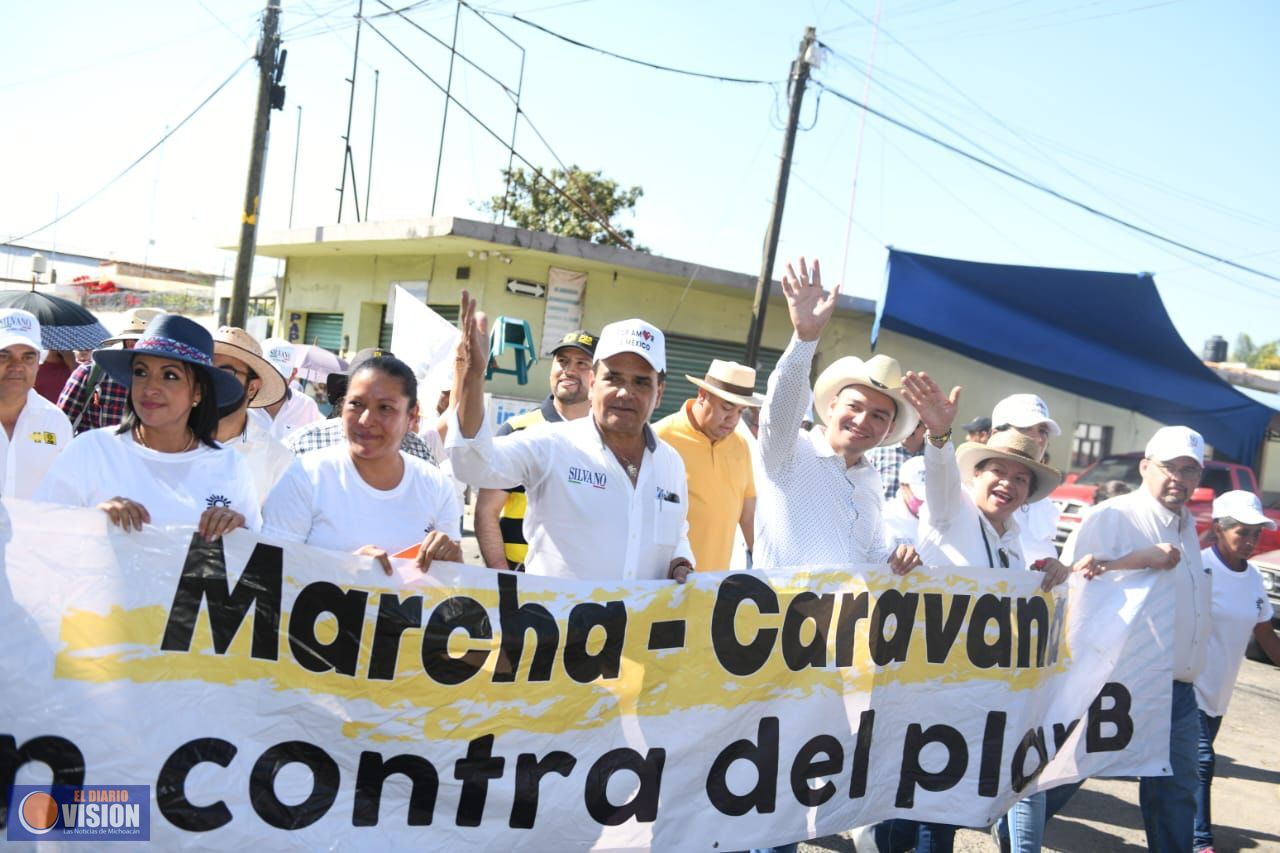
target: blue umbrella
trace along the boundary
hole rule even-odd
[[[111,335],[91,312],[74,302],[67,299],[33,291],[0,291],[0,308],[16,308],[28,311],[36,316],[41,325],[42,347],[52,350],[93,350]]]

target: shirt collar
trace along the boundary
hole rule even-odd
[[[816,425],[808,431],[808,437],[818,457],[836,457],[837,454],[826,439],[824,430]],[[846,466],[848,470],[852,471],[867,467],[872,467],[867,454],[871,451],[867,451],[854,466]],[[843,458],[840,462],[843,466]]]
[[[649,424],[646,423],[643,428],[646,449],[651,453],[656,452],[657,440]],[[590,428],[594,433],[602,448],[607,448],[603,440],[603,435],[595,421],[594,416],[589,414],[588,416],[579,420],[590,424]]]
[[[1141,494],[1145,507],[1151,512],[1158,524],[1167,527],[1180,527],[1183,520],[1183,514],[1171,511],[1150,494],[1144,486],[1140,486],[1137,491]]]
[[[550,393],[541,404],[539,408],[543,417],[546,422],[559,422],[564,420],[554,405],[554,397]]]

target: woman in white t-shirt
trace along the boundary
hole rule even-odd
[[[212,540],[238,527],[259,528],[261,518],[252,476],[241,456],[217,444],[218,406],[233,404],[244,392],[235,377],[212,366],[213,342],[208,330],[177,314],[162,314],[151,321],[132,349],[94,351],[93,358],[113,380],[129,388],[125,414],[119,427],[96,429],[77,436],[53,464],[34,496],[36,500],[102,509],[123,531],[139,530],[146,523],[195,525],[202,536]]]
[[[433,560],[461,561],[460,508],[451,484],[439,469],[400,450],[401,442],[418,412],[416,379],[411,368],[392,356],[378,356],[362,363],[350,377],[341,416],[346,442],[300,456],[272,490],[263,508],[264,533],[284,539],[374,557],[388,575],[392,572],[389,556],[420,543],[416,561],[424,571]]]
[[[1229,491],[1215,499],[1212,506],[1214,545],[1201,551],[1204,564],[1212,576],[1212,627],[1208,642],[1205,665],[1194,683],[1199,713],[1198,781],[1194,827],[1194,850],[1212,849],[1213,841],[1210,813],[1210,799],[1215,760],[1214,744],[1250,637],[1254,637],[1273,663],[1280,664],[1280,639],[1272,627],[1272,608],[1260,574],[1248,561],[1256,548],[1263,528],[1274,530],[1277,524],[1265,515],[1257,495],[1247,491]]]

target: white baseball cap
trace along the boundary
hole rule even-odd
[[[1038,395],[1027,393],[1009,395],[997,403],[993,410],[991,418],[992,426],[997,429],[1006,426],[1018,428],[1028,428],[1047,422],[1052,436],[1061,436],[1061,428],[1050,416],[1048,406]]]
[[[11,308],[0,310],[0,350],[16,345],[30,346],[36,350],[39,358],[43,360],[47,354],[41,343],[41,330],[39,320],[34,314],[22,309]]]
[[[1204,440],[1199,433],[1185,426],[1169,426],[1160,428],[1151,438],[1145,448],[1145,457],[1160,462],[1166,462],[1181,457],[1190,457],[1203,467],[1204,461]]]
[[[1214,499],[1212,506],[1212,516],[1215,520],[1229,517],[1245,525],[1262,525],[1271,530],[1275,530],[1277,526],[1274,520],[1264,514],[1260,498],[1255,493],[1243,490],[1234,490],[1223,493]]]
[[[597,363],[620,353],[631,352],[641,356],[659,373],[666,373],[665,338],[662,332],[652,325],[640,319],[634,318],[607,324],[602,330],[595,349],[594,359]]]
[[[296,350],[294,346],[286,340],[272,337],[262,341],[262,356],[273,365],[287,380],[295,368]]]
[[[924,500],[925,478],[925,463],[923,455],[916,455],[903,462],[899,471],[899,482],[910,487],[915,497]]]

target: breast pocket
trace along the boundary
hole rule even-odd
[[[679,543],[685,520],[686,507],[674,493],[659,489],[655,500],[654,515],[654,539],[657,544],[673,548]],[[675,501],[668,498],[677,497]]]

